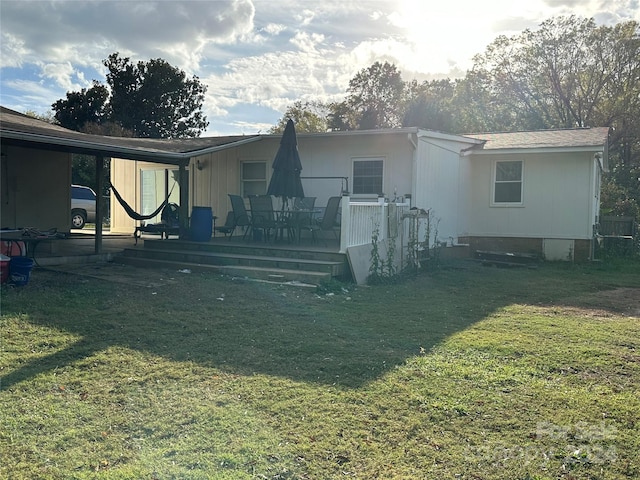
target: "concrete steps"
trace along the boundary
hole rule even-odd
[[[144,239],[144,248],[126,248],[117,261],[127,264],[150,267],[161,267],[207,271],[214,271],[229,275],[276,282],[298,282],[316,285],[332,278],[344,279],[351,277],[346,255],[331,251],[295,248],[259,244],[246,244],[214,242],[193,242],[178,240],[148,240]]]

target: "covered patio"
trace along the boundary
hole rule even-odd
[[[101,193],[105,187],[103,173],[105,158],[116,158],[128,161],[142,161],[157,164],[177,166],[179,172],[178,181],[180,185],[181,233],[188,229],[189,206],[187,169],[194,150],[204,154],[214,152],[231,144],[239,144],[259,140],[259,136],[236,136],[181,140],[112,137],[75,132],[0,106],[0,136],[2,148],[2,167],[6,185],[3,186],[4,196],[9,196],[12,190],[28,189],[34,176],[38,176],[38,169],[17,170],[16,166],[37,157],[42,161],[56,164],[53,168],[69,169],[71,153],[95,156],[96,190]],[[20,213],[21,204],[11,205],[12,212],[16,212],[12,225],[7,224],[4,218],[2,228],[20,229],[27,228],[46,230],[52,229],[52,225],[22,225]],[[94,238],[94,254],[100,254],[103,250],[103,240],[102,223],[97,221]],[[70,233],[70,224],[68,220],[65,224],[55,224],[57,232]],[[96,205],[96,218],[102,218],[105,207],[99,200]],[[70,199],[70,169],[68,186],[63,188]],[[39,179],[38,184],[46,184],[47,178]]]

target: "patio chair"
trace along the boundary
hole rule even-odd
[[[268,195],[249,196],[251,212],[251,228],[253,232],[262,232],[262,237],[265,241],[269,240],[272,231],[275,231],[277,237],[278,231],[288,227],[286,223],[279,218],[273,208],[273,204],[272,197]]]
[[[316,232],[321,231],[332,231],[335,239],[339,241],[339,237],[338,233],[340,230],[340,226],[337,221],[338,214],[340,210],[340,204],[342,197],[338,196],[329,198],[324,213],[323,217],[316,222],[312,222],[309,227],[303,227],[303,229],[307,229],[311,231],[314,242],[316,238]]]
[[[294,207],[293,205],[294,210],[313,210],[315,205],[316,197],[296,197],[294,201]]]
[[[247,212],[243,198],[241,196],[232,194],[228,194],[231,202],[234,219],[235,223],[235,227],[243,227],[244,229],[243,239],[245,238],[248,232],[251,225],[251,218],[248,212]]]
[[[224,225],[214,227],[214,233],[218,232],[222,233],[231,240],[236,227],[236,223],[235,216],[233,211],[228,211],[226,219]]]

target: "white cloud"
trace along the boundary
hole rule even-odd
[[[25,46],[25,42],[21,39],[14,35],[5,31],[3,31],[0,37],[0,68],[11,67],[18,67],[22,66],[24,57],[25,57],[29,54],[29,50]]]
[[[294,18],[295,18],[299,21],[302,26],[306,26],[312,23],[316,15],[314,11],[309,9],[305,9],[300,12],[300,13],[295,15]]]
[[[51,89],[46,87],[41,83],[36,81],[28,80],[14,80],[7,82],[7,86],[15,90],[24,94],[30,94],[34,97],[45,97],[51,94]]]
[[[65,1],[50,2],[10,1],[2,3],[2,32],[13,39],[12,45],[22,45],[21,57],[23,62],[30,63],[40,62],[55,63],[70,60],[83,64],[90,58],[105,58],[114,51],[127,52],[137,59],[146,59],[166,56],[167,61],[189,71],[197,71],[206,45],[210,43],[225,44],[232,43],[252,31],[255,10],[250,0],[207,2],[181,1],[153,1],[141,2],[97,1],[87,2]]]
[[[241,134],[251,135],[259,133],[265,133],[275,124],[271,123],[260,122],[238,121],[234,121],[230,123],[230,127]],[[226,133],[222,134],[226,136]]]
[[[87,81],[83,84],[76,83],[72,80],[72,76],[78,79],[83,78],[69,62],[54,64],[51,63],[43,65],[41,68],[43,78],[48,78],[54,80],[56,84],[68,91],[76,91],[81,89],[87,87]]]
[[[287,29],[287,25],[273,23],[269,23],[269,24],[262,28],[261,30],[269,34],[270,35],[278,35]]]
[[[316,52],[316,46],[322,43],[325,39],[324,35],[318,34],[309,34],[305,32],[297,32],[294,37],[290,39],[290,42],[300,50],[304,52]]]
[[[51,104],[57,99],[61,97],[64,93],[57,89],[38,81],[18,79],[6,81],[1,91],[0,99],[3,106],[22,112],[28,111],[34,111],[37,113],[43,114],[51,111]]]
[[[275,123],[287,106],[300,99],[338,100],[342,97],[353,74],[377,61],[388,61],[397,65],[404,78],[424,79],[461,76],[471,64],[471,59],[500,34],[513,35],[555,15],[575,13],[584,16],[594,16],[598,22],[614,23],[631,18],[640,19],[639,0],[530,0],[526,2],[458,0],[437,3],[420,0],[325,0],[311,3],[305,0],[232,0],[198,1],[189,0],[89,1],[25,1],[1,0],[2,4],[0,58],[0,95],[14,106],[27,104],[30,110],[44,111],[67,91],[88,87],[93,79],[104,81],[106,71],[101,61],[115,51],[135,61],[160,57],[191,75],[196,74],[208,88],[204,109],[211,122],[210,131],[229,133],[234,129],[251,133],[268,129],[270,119]]]

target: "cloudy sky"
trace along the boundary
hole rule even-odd
[[[190,75],[197,75],[208,88],[204,109],[210,123],[206,135],[248,134],[264,132],[281,118],[286,107],[297,100],[340,100],[355,73],[377,61],[388,61],[397,65],[405,80],[461,77],[471,65],[471,59],[499,35],[514,35],[527,28],[534,29],[543,21],[555,16],[574,14],[595,19],[598,24],[611,24],[630,19],[640,20],[640,0],[263,0],[166,0],[148,1],[52,0],[48,1],[0,0],[0,105],[19,111],[50,112],[50,105],[71,91],[91,86],[91,80],[106,81],[102,62],[110,53],[119,52],[135,61],[162,58]]]

